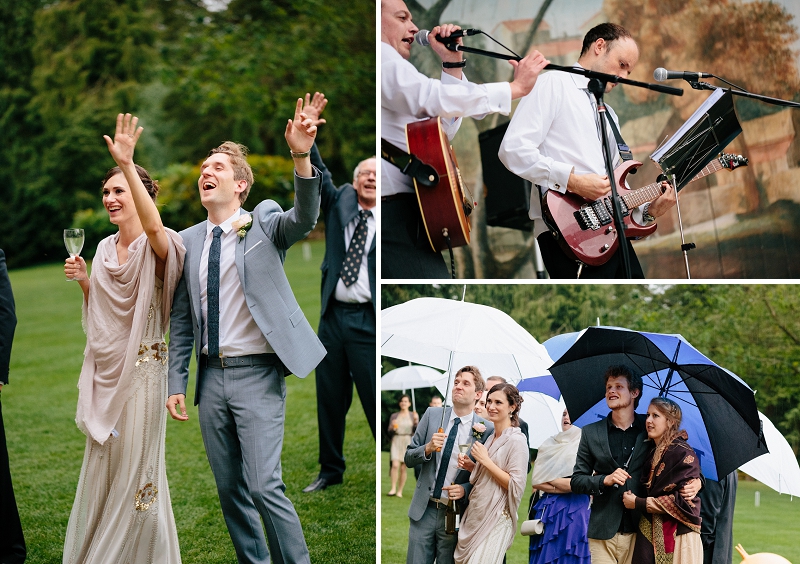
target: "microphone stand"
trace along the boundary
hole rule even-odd
[[[687,81],[694,90],[722,90],[735,95],[758,100],[773,105],[797,108],[800,108],[800,103],[751,93],[741,89],[737,90],[731,88],[719,87],[703,81]],[[725,80],[712,74],[712,77],[727,83]]]
[[[626,84],[659,92],[679,96],[683,95],[683,89],[625,79],[614,75],[592,71],[587,69],[548,64],[544,69],[551,70],[556,70],[584,76],[590,79],[588,87],[596,100],[601,133],[602,146],[606,171],[610,183],[612,211],[626,279],[632,278],[628,245],[620,202],[614,174],[614,168],[608,144],[607,123],[606,125],[607,110],[602,98],[608,82]],[[521,57],[514,55],[508,55],[462,46],[453,41],[444,43],[448,50],[456,52],[460,51],[483,55],[499,59],[520,61]],[[580,262],[576,278],[580,278],[584,264]]]

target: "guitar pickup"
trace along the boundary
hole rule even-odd
[[[612,207],[611,198],[603,198],[602,200],[605,214],[608,216],[609,224],[611,221],[613,212]],[[624,201],[621,197],[617,200],[623,217],[627,216],[629,214],[629,210]]]

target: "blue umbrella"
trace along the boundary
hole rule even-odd
[[[769,451],[764,440],[752,389],[735,374],[718,366],[697,350],[681,336],[632,331],[620,328],[590,327],[584,331],[560,336],[550,347],[544,344],[552,358],[557,359],[550,369],[575,424],[582,426],[606,417],[609,411],[605,401],[605,389],[602,374],[608,366],[624,364],[643,377],[644,388],[637,412],[645,413],[650,400],[657,396],[669,397],[680,405],[683,413],[682,427],[689,433],[689,442],[699,456],[704,476],[715,480],[726,475],[748,461]],[[572,345],[565,348],[571,339]]]

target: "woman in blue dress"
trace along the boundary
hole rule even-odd
[[[534,506],[535,516],[544,522],[543,534],[531,537],[529,564],[590,564],[591,560],[587,534],[589,517],[589,495],[571,493],[570,478],[574,466],[581,433],[580,429],[571,425],[568,412],[564,410],[562,418],[562,431],[544,442],[539,448],[531,479],[533,489],[541,491],[541,496]]]

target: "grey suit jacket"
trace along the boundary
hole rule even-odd
[[[7,384],[8,380],[10,359],[13,338],[17,322],[15,311],[15,304],[9,277],[7,270],[4,252],[0,248],[0,383]]]
[[[604,487],[602,483],[604,477],[620,467],[624,462],[617,463],[611,453],[608,438],[607,418],[583,427],[576,460],[571,481],[572,492],[593,496],[588,532],[588,537],[592,539],[605,540],[612,538],[617,532],[621,522],[624,508],[622,496],[626,488]],[[632,457],[627,470],[631,477],[628,481],[627,488],[641,498],[645,496],[645,490],[640,481],[641,472],[650,445],[645,444],[647,433],[643,431],[637,437]],[[645,415],[636,414],[644,430]],[[639,523],[639,514],[635,511],[633,523]]]
[[[442,419],[442,409],[445,410],[445,423],[449,420],[452,407],[429,407],[425,412],[408,447],[404,458],[406,466],[411,467],[423,464],[416,486],[408,514],[412,520],[417,521],[422,518],[435,485],[437,463],[441,460],[442,452],[437,452],[432,454],[429,459],[425,459],[425,446],[432,438],[433,434],[437,432]],[[463,485],[465,492],[465,499],[468,497],[472,486],[469,482],[470,473],[460,469],[455,478],[454,483]],[[479,442],[485,442],[494,429],[491,422],[475,415],[474,423],[480,421],[486,425],[486,430]]]
[[[304,238],[313,228],[319,215],[321,174],[315,169],[315,178],[306,179],[295,176],[295,191],[294,208],[284,212],[276,202],[267,199],[258,204],[252,213],[253,225],[242,240],[237,241],[235,262],[250,312],[257,325],[289,372],[304,378],[319,364],[326,352],[296,301],[283,268],[286,250],[294,243]],[[203,321],[201,312],[199,275],[200,259],[207,230],[207,220],[181,232],[186,250],[183,275],[175,291],[171,316],[168,387],[170,395],[187,392],[188,368],[193,346],[198,361],[201,347]],[[198,403],[200,386],[198,381],[194,404]]]

